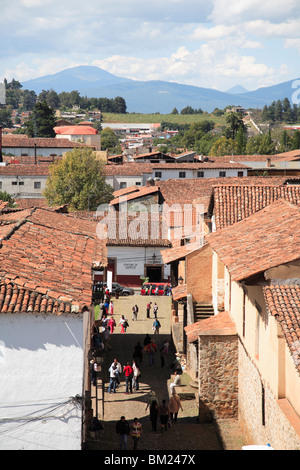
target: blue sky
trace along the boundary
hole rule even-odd
[[[0,82],[5,76],[9,81],[13,78],[22,81],[53,73],[78,65],[95,65],[119,76],[140,80],[163,80],[210,88],[215,88],[223,91],[239,84],[250,90],[279,83],[300,77],[300,0],[152,0],[146,3],[139,0],[92,0],[85,2],[77,0],[0,0],[1,9],[0,24]]]

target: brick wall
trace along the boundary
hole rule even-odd
[[[209,245],[205,245],[201,250],[198,250],[188,255],[186,259],[186,281],[188,288],[188,292],[193,294],[193,302],[202,303],[212,303],[212,251]]]

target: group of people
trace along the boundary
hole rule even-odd
[[[160,425],[160,432],[162,433],[168,430],[172,425],[177,423],[178,412],[183,409],[179,395],[174,390],[168,402],[164,398],[160,403],[154,391],[151,391],[145,411],[149,409],[150,415],[151,427],[153,432],[157,432],[157,423],[159,417]],[[120,441],[119,442],[120,450],[128,450],[128,435],[131,434],[133,441],[133,450],[137,450],[139,441],[143,430],[142,425],[136,416],[130,426],[129,422],[125,419],[125,416],[121,416],[121,419],[116,424],[116,432],[119,436]]]
[[[121,374],[124,373],[125,379],[126,389],[125,393],[128,394],[139,390],[139,379],[141,375],[140,368],[136,360],[134,358],[131,365],[129,361],[122,367],[120,363],[115,358],[114,360],[110,367],[109,366],[110,380],[108,389],[108,393],[116,393],[116,390],[119,386],[121,382]]]
[[[160,425],[160,429],[161,433],[165,431],[175,423],[177,422],[178,413],[180,409],[183,411],[183,409],[179,395],[174,390],[168,402],[164,398],[160,403],[154,391],[151,391],[147,405],[145,411],[149,408],[152,431],[156,432],[157,428],[157,422],[159,416]]]
[[[139,421],[137,417],[135,417],[131,425],[129,423],[125,418],[125,416],[121,416],[121,418],[116,424],[116,432],[119,436],[120,442],[120,450],[128,450],[128,435],[131,434],[133,441],[133,450],[137,450],[138,446],[138,443],[142,433],[142,425]]]

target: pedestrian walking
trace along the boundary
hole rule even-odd
[[[157,400],[152,400],[151,404],[150,405],[150,419],[151,423],[152,431],[156,432],[157,428],[158,410],[158,405]]]
[[[137,317],[138,313],[139,310],[137,305],[134,305],[132,308],[132,321],[135,321],[133,320],[137,321]]]
[[[167,431],[168,427],[168,423],[169,417],[170,415],[168,406],[165,399],[163,401],[162,399],[162,404],[159,406],[159,410],[158,410],[160,418],[161,428],[161,432],[163,432],[163,430]]]
[[[132,386],[132,388],[136,391],[140,390],[139,389],[139,379],[141,375],[140,369],[139,368],[137,364],[134,359],[132,367],[133,371]]]
[[[156,303],[156,301],[153,306],[153,311],[155,320],[157,318],[158,306]]]
[[[148,302],[146,309],[147,314],[147,318],[150,318],[150,314],[152,302]]]
[[[110,315],[113,315],[114,313],[114,304],[112,300],[110,302],[109,311]]]
[[[179,410],[180,408],[183,412],[183,409],[179,395],[175,392],[171,395],[168,405],[170,414],[171,424],[172,422],[172,424],[177,422],[177,419]]]
[[[180,376],[176,370],[174,373],[174,379],[172,383],[170,385],[170,390],[171,394],[175,393],[175,387],[179,385],[180,385]]]
[[[129,362],[127,362],[126,366],[123,367],[123,371],[125,374],[126,389],[125,393],[128,394],[128,393],[132,393],[132,386],[133,370]]]
[[[154,364],[155,360],[155,354],[157,351],[157,347],[154,341],[151,341],[146,347],[145,345],[145,350],[146,350],[148,354],[149,364],[151,366]]]
[[[141,364],[143,360],[143,349],[139,341],[134,347],[133,358],[137,364]]]
[[[108,326],[110,329],[111,334],[113,333],[116,326],[116,323],[115,319],[111,316],[108,322]]]
[[[120,440],[120,450],[128,450],[128,443],[127,445],[128,436],[130,432],[130,427],[128,421],[126,421],[125,416],[121,416],[121,418],[116,424],[116,432],[119,436]]]
[[[139,440],[141,436],[142,432],[142,426],[137,417],[135,417],[133,422],[131,425],[131,434],[133,439],[134,445],[133,450],[137,450]]]
[[[125,327],[126,321],[126,320],[124,316],[125,315],[122,315],[120,320],[119,323],[119,324],[121,328],[121,334],[125,334],[126,330],[126,325]]]
[[[132,310],[132,321],[137,320],[137,316],[135,311],[135,307],[133,305]]]
[[[119,386],[120,382],[120,376],[122,372],[122,367],[120,363],[118,362],[116,358],[115,358],[112,364],[112,365],[115,364],[117,369],[116,385],[116,389]]]
[[[147,333],[144,339],[144,346],[146,346],[151,342],[151,338],[149,334]]]
[[[158,319],[156,318],[153,323],[152,329],[154,330],[154,334],[159,334],[159,330],[161,326],[161,325]]]
[[[113,362],[109,369],[110,377],[110,381],[108,391],[108,393],[112,393],[110,392],[116,393],[116,388],[118,372],[117,365],[114,363]]]

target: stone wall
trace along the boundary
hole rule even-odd
[[[199,415],[200,421],[209,421],[214,418],[236,418],[238,411],[238,340],[236,335],[204,335],[199,337]]]
[[[286,414],[284,408],[280,406],[278,401],[269,388],[268,384],[264,383],[255,365],[247,354],[241,342],[239,348],[239,420],[242,427],[249,440],[255,444],[270,444],[275,450],[300,450],[300,436],[288,417],[292,412],[291,407]]]

